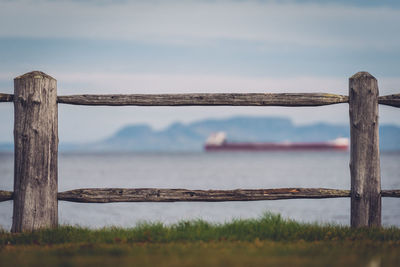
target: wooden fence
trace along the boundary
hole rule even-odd
[[[271,94],[250,93],[242,94],[157,94],[149,95],[140,94],[122,95],[81,95],[57,96],[57,80],[42,72],[34,71],[14,78],[14,94],[0,94],[0,102],[14,102],[14,192],[0,190],[0,201],[13,200],[13,213],[12,232],[31,231],[46,227],[58,227],[58,200],[92,203],[125,202],[162,202],[185,201],[242,201],[308,198],[328,198],[351,197],[351,227],[381,226],[381,197],[400,197],[400,190],[381,190],[378,113],[378,104],[400,107],[400,94],[383,96],[379,96],[377,80],[367,72],[360,72],[349,78],[349,96],[321,93]],[[97,188],[79,189],[58,193],[58,103],[78,105],[96,105],[119,106],[127,105],[142,106],[296,106],[318,106],[345,103],[349,103],[351,146],[350,144],[350,166],[351,186],[350,190],[344,190],[320,188],[239,189],[235,190],[200,190],[141,188],[136,189],[116,188]]]

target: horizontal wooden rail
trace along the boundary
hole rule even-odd
[[[259,189],[214,190],[198,190],[176,189],[138,188],[140,189],[124,189],[120,188],[100,189],[92,188],[94,189],[79,189],[58,193],[59,200],[82,202],[106,203],[111,202],[164,202],[187,201],[204,201],[208,202],[227,201],[244,201],[267,200],[298,198],[325,198],[346,197],[350,196],[349,190],[342,190],[318,188],[314,189],[302,188]]]
[[[348,102],[348,96],[320,93],[293,93],[289,94],[285,93],[278,94],[260,93],[208,93],[194,94],[142,94],[120,95],[82,95],[60,96],[57,98],[59,103],[79,105],[98,105],[121,106],[125,105],[142,106],[222,106],[317,106],[344,103]]]
[[[395,107],[400,107],[400,94],[391,94],[393,95],[380,96],[378,99],[378,103],[380,104],[387,105]]]
[[[135,189],[119,188],[86,188],[84,189],[77,189],[58,193],[58,200],[70,201],[74,202],[95,203],[124,202],[164,202],[187,201],[204,201],[208,202],[229,201],[244,201],[267,200],[289,199],[302,198],[327,198],[350,197],[350,190],[345,190],[318,188],[290,188],[268,189],[246,189],[224,190],[198,190],[176,189],[140,188]],[[0,201],[12,200],[12,192],[8,191],[0,191]]]
[[[344,103],[348,103],[348,96],[322,93],[306,93],[288,94],[284,93],[278,94],[268,94],[248,93],[242,94],[223,93],[219,94],[142,94],[120,95],[80,95],[58,96],[58,103],[78,105],[121,106],[127,105],[136,106],[318,106]],[[394,94],[379,97],[379,104],[387,105],[395,107],[400,107],[400,94]],[[13,102],[13,94],[0,94],[0,102]]]
[[[88,188],[86,189],[77,189],[58,193],[58,200],[77,202],[97,203],[120,202],[163,202],[186,201],[239,201],[262,200],[290,199],[293,198],[327,198],[350,197],[350,190],[343,190],[319,188],[291,188],[269,189],[247,189],[225,190],[198,190],[176,189],[167,189],[145,188],[134,189],[120,188]],[[12,200],[12,191],[0,191],[0,201]]]
[[[6,94],[0,93],[0,102],[12,102],[13,100],[14,95],[10,94]]]
[[[5,201],[12,200],[13,198],[13,192],[9,191],[0,190],[0,202]]]
[[[382,190],[381,192],[381,196],[384,197],[391,197],[400,198],[400,190]]]
[[[166,189],[144,188],[135,189],[119,188],[89,188],[85,189],[77,189],[58,193],[58,200],[75,202],[92,203],[127,202],[165,202],[188,201],[203,201],[207,202],[230,201],[244,201],[267,200],[306,198],[312,199],[325,198],[333,198],[350,197],[350,190],[346,190],[319,188],[290,188],[268,189],[247,189],[225,190],[198,190],[176,189]],[[391,197],[400,198],[400,190],[381,190],[381,197]],[[0,202],[13,199],[13,192],[0,190]]]
[[[206,201],[210,202],[225,201],[244,201],[267,200],[306,198],[312,199],[325,198],[333,198],[350,197],[350,190],[331,189],[323,188],[289,188],[267,189],[247,189],[225,190],[198,190],[176,189],[162,189],[146,188],[136,189],[116,188],[92,189],[79,189],[58,193],[58,199],[67,201],[80,202],[106,203],[109,202],[164,202],[187,201]],[[382,190],[380,194],[384,197],[396,197],[400,198],[400,190]]]
[[[126,95],[122,94],[116,95],[80,95],[58,96],[58,103],[78,105],[107,106],[124,106],[128,105],[133,106],[318,106],[345,103],[349,102],[347,96],[323,93],[282,93],[278,94],[260,93],[210,93],[196,94],[134,94]],[[13,102],[13,95],[7,94],[0,94],[0,102]]]

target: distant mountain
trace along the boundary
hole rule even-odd
[[[272,117],[234,117],[227,119],[211,119],[203,120],[187,124],[175,123],[163,130],[157,131],[144,124],[126,126],[107,139],[92,143],[83,145],[71,144],[60,144],[60,151],[177,151],[202,151],[205,140],[212,132],[223,131],[227,133],[228,141],[269,142],[289,141],[296,142],[312,142],[333,140],[338,137],[349,137],[349,125],[337,125],[325,123],[320,123],[298,126],[293,124],[292,121],[286,118]],[[380,130],[380,142],[381,150],[387,151],[400,150],[400,127],[392,125],[381,125]],[[0,145],[0,150],[9,149],[13,149],[9,144]]]

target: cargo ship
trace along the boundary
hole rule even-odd
[[[210,135],[206,141],[204,148],[207,151],[319,151],[330,150],[347,151],[349,146],[349,138],[338,138],[330,141],[322,142],[254,142],[228,142],[226,139],[226,133],[222,132],[218,132]]]

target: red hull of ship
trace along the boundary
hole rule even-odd
[[[206,151],[286,151],[309,150],[316,151],[331,150],[348,151],[348,145],[341,145],[330,143],[287,143],[289,144],[281,143],[224,143],[220,145],[214,145],[208,144],[204,146]]]

